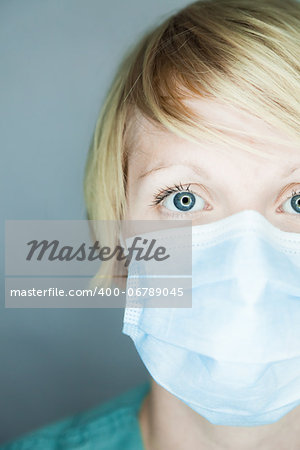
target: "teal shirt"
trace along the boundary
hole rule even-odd
[[[6,444],[0,447],[1,450],[66,450],[70,449],[75,450],[144,450],[138,419],[138,414],[143,400],[150,389],[150,384],[148,382],[128,391],[117,397],[94,408],[66,418],[54,423],[41,428],[26,435],[21,438]]]

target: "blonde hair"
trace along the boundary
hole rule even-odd
[[[92,220],[109,220],[118,222],[123,219],[126,209],[126,182],[128,153],[130,149],[130,130],[137,111],[150,120],[183,137],[194,141],[199,139],[233,145],[237,143],[237,139],[247,137],[246,133],[239,130],[222,127],[217,123],[208,122],[205,117],[195,116],[183,101],[189,97],[200,97],[204,99],[215,99],[248,112],[287,134],[294,142],[299,143],[300,91],[300,49],[300,4],[295,0],[205,0],[194,2],[168,18],[147,33],[137,45],[128,52],[119,68],[106,99],[97,122],[87,161],[85,175],[85,196],[88,218]],[[258,153],[255,149],[239,139],[239,147],[247,151]],[[112,268],[107,264],[101,276],[110,276]],[[110,243],[117,242],[116,230],[111,232]],[[249,138],[264,141],[264,136],[250,134]],[[268,138],[268,143],[278,143],[278,138]]]

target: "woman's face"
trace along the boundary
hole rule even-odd
[[[261,155],[255,155],[237,147],[231,148],[209,144],[196,144],[155,126],[140,116],[134,124],[132,133],[134,137],[129,156],[127,193],[128,197],[128,220],[145,220],[186,219],[194,221],[192,225],[210,223],[245,209],[253,209],[261,213],[273,224],[284,231],[300,232],[300,149],[298,145],[291,146],[275,145],[271,146],[252,144],[253,148],[267,152],[275,156],[274,160],[265,158]],[[263,133],[266,137],[271,135],[283,139],[283,135],[269,126],[265,122],[247,114],[215,103],[196,99],[189,101],[189,105],[203,114],[208,118],[221,124],[255,133]]]

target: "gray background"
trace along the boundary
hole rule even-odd
[[[4,219],[84,219],[85,213],[82,191],[83,167],[97,117],[108,86],[123,53],[150,26],[189,2],[181,0],[33,0],[0,0],[0,37],[1,85],[0,89],[1,191],[3,200],[1,210],[1,243],[3,256]],[[67,415],[90,408],[146,379],[147,374],[129,338],[121,333],[123,309],[68,310],[64,309],[4,309],[4,281],[2,276],[2,299],[0,319],[0,443]],[[4,256],[1,260],[1,273],[4,274]]]

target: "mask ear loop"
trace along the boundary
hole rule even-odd
[[[119,239],[120,245],[124,250],[124,256],[127,256],[129,253],[127,245],[125,239],[124,239],[122,230],[120,230],[119,235]]]
[[[128,295],[127,289],[130,288],[133,292],[137,290],[138,284],[138,280],[135,278],[131,278],[128,284],[129,269],[127,273],[126,292],[126,299],[124,311],[123,322],[123,333],[126,329],[128,335],[130,329],[133,336],[138,335],[138,332],[136,328],[140,318],[142,310],[140,302],[134,295]],[[124,256],[128,256],[129,252],[128,247],[123,235],[122,230],[120,230],[119,237],[119,241],[121,246],[124,250]],[[137,276],[136,266],[133,270],[133,274]]]
[[[120,247],[120,251],[119,253],[121,257],[121,261],[119,263],[119,267],[118,274],[121,278],[122,292],[124,293],[125,288],[127,284],[129,270],[128,269],[125,265],[126,260],[129,253],[128,246],[127,247],[126,241],[124,237],[124,231],[120,226],[118,237],[118,247]],[[125,303],[125,308],[126,306],[126,301]]]

